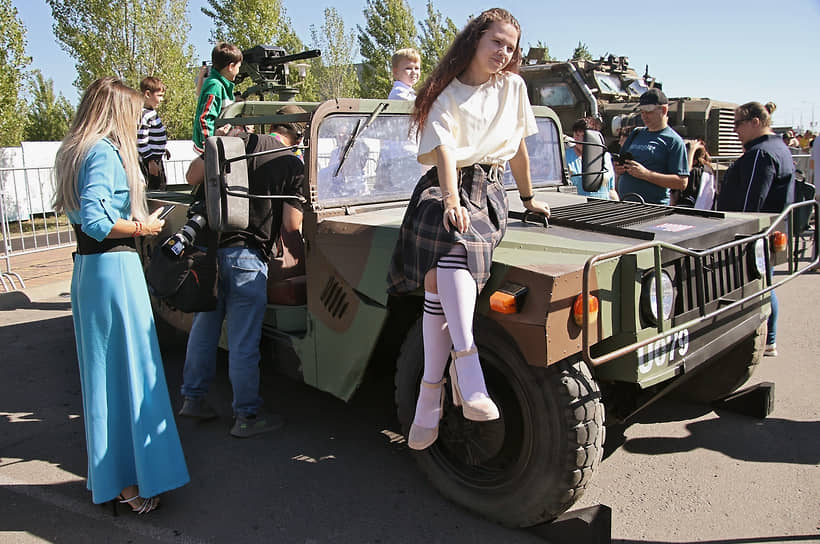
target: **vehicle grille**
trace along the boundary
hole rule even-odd
[[[734,131],[734,111],[729,108],[720,108],[718,111],[718,125],[717,129],[718,143],[717,156],[740,156],[743,152],[742,145]]]
[[[347,295],[343,286],[337,279],[331,276],[320,295],[320,299],[323,304],[330,315],[337,319],[341,319],[345,314],[349,306]]]
[[[676,213],[675,209],[624,201],[591,200],[585,203],[552,208],[549,220],[551,224],[584,230],[594,231],[647,240],[651,240],[655,237],[654,233],[641,230],[630,229],[629,227],[650,221]]]
[[[742,287],[757,278],[756,271],[749,271],[752,264],[747,256],[750,246],[742,245],[732,247],[706,256],[701,259],[687,256],[683,256],[674,263],[674,283],[677,291],[675,315],[679,315],[697,309],[701,303],[698,298],[698,293],[703,293],[702,303],[706,305],[720,299]],[[699,259],[703,264],[698,264]]]

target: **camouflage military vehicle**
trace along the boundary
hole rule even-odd
[[[539,132],[527,139],[536,193],[553,208],[549,222],[527,214],[513,192],[507,233],[494,255],[491,278],[479,298],[474,331],[488,387],[501,412],[500,420],[482,423],[465,420],[448,393],[438,441],[425,451],[413,453],[420,469],[443,495],[483,516],[509,526],[528,526],[552,519],[569,509],[588,487],[601,462],[606,423],[622,421],[675,388],[702,401],[722,397],[743,384],[760,361],[771,288],[766,274],[781,253],[773,253],[773,234],[779,219],[769,214],[731,214],[582,198],[569,191],[559,118],[550,108],[535,106]],[[386,274],[407,201],[423,169],[415,160],[416,143],[408,137],[410,103],[393,101],[338,99],[318,104],[302,104],[310,113],[276,117],[281,103],[248,101],[230,106],[221,122],[262,124],[307,121],[304,235],[306,246],[303,274],[289,277],[272,265],[261,362],[346,401],[353,396],[370,366],[394,373],[397,416],[404,433],[411,423],[422,372],[422,292],[397,298],[386,294]],[[178,205],[167,221],[163,235],[142,245],[143,256],[185,222],[184,206]],[[189,192],[150,193],[151,206],[191,203]],[[158,319],[185,329],[187,321],[160,301],[155,301]]]
[[[640,115],[634,111],[640,95],[652,85],[661,89],[661,85],[646,73],[642,76],[631,67],[627,57],[606,56],[596,61],[575,60],[567,62],[539,62],[538,57],[543,58],[542,49],[531,49],[520,74],[526,80],[531,104],[550,106],[558,115],[566,131],[574,121],[585,116],[596,116],[603,120],[602,131],[608,143],[617,139],[620,127],[641,125]],[[684,138],[704,140],[711,156],[737,156],[742,154],[742,145],[733,130],[734,111],[736,104],[704,98],[678,97],[669,96],[669,125]]]

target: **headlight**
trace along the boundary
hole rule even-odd
[[[758,239],[753,246],[753,253],[750,255],[749,264],[751,271],[756,278],[761,278],[765,275],[766,271],[765,246],[763,239]]]
[[[658,324],[658,299],[657,295],[655,273],[651,272],[644,278],[641,302],[642,309],[645,317],[654,324]],[[672,314],[674,303],[674,290],[671,276],[665,271],[661,271],[661,281],[662,291],[661,295],[662,320],[668,320]]]

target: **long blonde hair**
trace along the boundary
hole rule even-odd
[[[110,140],[118,149],[125,171],[130,191],[131,215],[138,220],[148,216],[144,186],[138,163],[137,142],[137,125],[142,109],[142,97],[139,92],[127,86],[118,78],[106,77],[94,81],[85,92],[70,128],[57,153],[55,164],[57,188],[54,206],[57,211],[74,211],[80,209],[77,185],[80,168],[89,150],[104,137]]]

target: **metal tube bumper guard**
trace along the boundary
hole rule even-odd
[[[745,236],[733,241],[705,250],[697,251],[661,241],[649,242],[618,250],[593,256],[586,261],[583,272],[582,284],[583,304],[582,345],[582,355],[585,362],[592,366],[597,366],[634,352],[667,336],[691,327],[706,320],[718,317],[773,290],[818,265],[818,246],[820,246],[820,232],[815,228],[813,235],[813,250],[811,260],[801,269],[794,252],[795,226],[794,212],[805,207],[813,207],[815,219],[820,216],[820,204],[816,201],[805,201],[792,204],[781,213],[768,229],[752,236]],[[789,275],[773,283],[768,273],[763,278],[764,288],[737,300],[726,301],[711,312],[706,311],[706,303],[701,292],[697,302],[699,316],[672,327],[667,320],[659,319],[657,326],[658,334],[630,344],[594,358],[590,351],[589,313],[590,277],[593,266],[598,263],[618,258],[630,254],[650,249],[654,249],[655,293],[662,294],[662,271],[661,253],[664,249],[695,259],[696,283],[701,286],[705,284],[708,267],[703,264],[707,257],[737,246],[754,244],[758,240],[763,240],[766,271],[771,270],[770,253],[770,236],[784,220],[788,221],[788,239],[787,250],[789,269]]]

